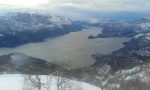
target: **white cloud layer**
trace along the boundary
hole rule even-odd
[[[103,13],[107,12],[111,13],[112,12],[128,12],[139,13],[143,13],[148,12],[149,14],[150,8],[150,0],[0,0],[0,9],[11,9],[18,8],[16,9],[28,8],[32,9],[47,10],[56,13],[71,16],[78,17],[80,16],[81,18],[86,16],[84,15],[88,13],[86,12],[90,12],[91,15],[91,12]]]
[[[65,8],[72,8],[86,10],[103,11],[130,11],[134,12],[143,11],[149,11],[150,5],[150,0],[0,0],[0,5],[7,6],[11,5],[12,6],[21,6],[29,8],[33,8],[29,6],[36,6],[37,4],[37,8],[42,9],[48,9]]]
[[[130,11],[134,12],[143,11],[149,11],[150,5],[150,0],[48,0],[50,1],[50,5],[49,6],[53,5],[54,6],[57,8],[65,7],[66,8],[73,8],[87,10],[102,11]]]

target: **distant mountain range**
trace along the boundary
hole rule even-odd
[[[102,32],[103,33],[98,34],[97,37],[107,38],[108,37],[132,37],[139,34],[144,33],[149,33],[150,31],[150,18],[146,17],[132,21],[116,20],[118,21],[112,20],[100,20],[92,19],[87,21],[88,25],[92,25],[93,27],[93,25],[99,27],[103,29]]]
[[[70,32],[77,31],[81,30],[82,26],[81,24],[77,24],[76,22],[69,19],[65,18],[61,16],[59,16],[48,14],[31,13],[27,12],[10,12],[5,15],[0,16],[0,47],[13,47],[28,43],[44,41],[47,38],[54,37],[58,36],[63,35]]]
[[[90,36],[90,38],[97,38],[120,37],[131,37],[130,41],[124,43],[124,47],[107,55],[103,55],[97,54],[91,56],[97,61],[91,66],[75,70],[67,70],[58,65],[53,64],[40,59],[35,58],[33,57],[27,56],[21,53],[14,53],[6,55],[0,56],[0,73],[4,74],[7,73],[38,74],[48,74],[52,72],[56,72],[60,67],[65,73],[64,77],[70,76],[76,79],[90,83],[94,84],[102,88],[102,90],[149,90],[150,86],[150,46],[150,18],[144,18],[133,21],[127,21],[121,20],[117,21],[111,20],[98,20],[94,19],[84,22],[72,21],[63,17],[52,15],[34,13],[20,12],[10,13],[6,15],[0,17],[0,47],[13,47],[32,42],[38,42],[43,41],[47,38],[54,37],[66,34],[70,32],[81,30],[85,26],[94,26],[99,27],[103,29],[101,33],[96,37]]]

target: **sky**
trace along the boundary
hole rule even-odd
[[[150,0],[0,0],[0,9],[21,9],[25,8],[28,9],[41,10],[45,10],[59,14],[60,14],[73,17],[88,17],[90,16],[97,17],[98,15],[105,16],[105,14],[109,14],[111,13],[114,15],[119,13],[119,16],[123,11],[124,15],[126,11],[126,13],[137,14],[145,14],[149,13],[150,9]]]

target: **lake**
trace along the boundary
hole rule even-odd
[[[70,69],[75,69],[92,65],[95,61],[91,56],[93,54],[109,54],[113,51],[117,50],[123,47],[123,42],[129,41],[131,39],[129,38],[107,38],[89,39],[88,40],[88,36],[92,35],[95,36],[101,32],[102,31],[98,28],[87,28],[89,29],[84,29],[81,31],[76,32],[72,32],[63,36],[48,39],[44,42],[38,43],[31,43],[23,45],[18,47],[12,48],[0,48],[0,55],[12,53],[17,52],[26,54],[26,55],[42,59],[53,63],[62,64],[67,68]]]

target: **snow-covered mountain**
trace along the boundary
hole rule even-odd
[[[39,42],[44,40],[47,38],[54,37],[66,34],[70,32],[77,31],[81,30],[81,25],[78,25],[71,20],[67,18],[61,17],[63,16],[58,16],[50,14],[30,12],[10,12],[5,15],[1,16],[0,17],[0,47],[13,47],[28,43]]]
[[[99,33],[97,37],[132,37],[138,34],[143,33],[149,33],[150,31],[150,21],[148,17],[146,17],[132,21],[118,20],[117,21],[113,20],[102,20],[94,19],[87,21],[88,25],[93,25],[103,28],[102,32],[100,35]]]
[[[101,88],[95,86],[87,83],[73,80],[68,80],[64,78],[52,76],[44,75],[40,75],[38,76],[34,75],[31,76],[18,74],[15,75],[12,74],[8,75],[0,75],[0,89],[3,90],[12,90],[13,87],[13,90],[101,90]],[[40,84],[38,84],[39,81],[35,78],[39,76]],[[56,84],[60,83],[60,85],[59,86]],[[30,77],[32,78],[29,78]],[[62,80],[64,81],[61,81]]]
[[[97,85],[101,87],[103,87],[104,90],[134,90],[149,90],[150,88],[149,86],[150,82],[150,41],[150,33],[147,33],[143,34],[139,34],[135,36],[129,41],[124,43],[124,47],[116,51],[112,52],[112,54],[105,55],[101,55],[97,54],[98,55],[93,55],[93,59],[94,57],[96,60],[95,64],[92,66],[83,70],[85,73],[86,80],[91,81],[90,80],[94,79]],[[91,82],[91,83],[95,83],[93,82]],[[93,74],[94,72],[94,76]]]
[[[129,41],[124,43],[124,47],[116,51],[112,52],[112,54],[106,55],[93,55],[93,57],[98,61],[95,64],[96,66],[99,65],[107,64],[111,66],[112,68],[117,70],[120,69],[124,69],[131,68],[137,65],[147,62],[149,62],[150,60],[149,61],[150,55],[150,34],[148,33],[144,34],[141,34],[137,35],[134,37]]]
[[[49,71],[56,73],[57,77],[60,79],[64,78],[68,81],[66,78],[72,78],[73,84],[74,89],[65,89],[68,90],[149,90],[150,88],[149,83],[150,85],[150,62],[149,64],[150,58],[150,22],[149,18],[145,18],[131,22],[123,21],[124,20],[119,21],[105,20],[89,20],[88,23],[90,25],[98,26],[103,28],[102,34],[99,34],[99,37],[117,37],[115,36],[124,37],[133,37],[130,41],[124,43],[124,47],[116,51],[115,51],[108,55],[101,55],[97,54],[92,56],[96,61],[94,65],[76,70],[66,70],[62,68],[65,71],[59,71],[64,74],[60,78],[57,74],[60,67],[54,64],[46,62],[46,61],[39,59],[27,56],[21,53],[15,53],[7,55],[0,56],[0,72],[3,74],[7,73],[11,73],[38,74],[50,74]],[[62,17],[48,14],[30,13],[24,13],[10,13],[5,16],[0,16],[0,47],[11,47],[21,45],[26,43],[42,41],[46,38],[53,37],[65,34],[74,31],[81,29],[81,27],[79,24],[84,23],[82,22],[78,23]],[[0,75],[0,82],[5,82],[7,83],[2,83],[3,86],[0,85],[0,89],[10,90],[10,88],[6,89],[8,85],[14,85],[7,82],[5,80],[6,79],[16,80],[16,78],[23,78],[14,75],[10,76],[4,75],[2,80]],[[75,79],[79,80],[83,82],[74,81]],[[37,77],[35,81],[40,80]],[[19,85],[17,81],[15,85]],[[36,85],[34,83],[33,85],[37,86],[37,82]],[[90,83],[94,85],[87,84],[87,83]],[[18,89],[15,90],[20,90],[20,88]],[[82,83],[84,82],[88,82],[86,83]],[[79,88],[77,87],[82,86]]]
[[[4,16],[1,16],[0,18],[1,22],[0,25],[1,23],[1,28],[0,30],[8,30],[9,27],[9,30],[14,31],[21,31],[25,30],[34,31],[40,30],[42,28],[49,28],[50,31],[50,28],[63,28],[64,25],[71,25],[72,23],[73,22],[69,19],[59,16],[44,14],[36,13],[20,12],[10,12],[12,13],[8,13]]]
[[[125,43],[125,47],[123,49],[124,53],[125,51],[128,52],[129,52],[135,55],[142,57],[150,57],[150,33],[145,33],[147,34],[139,34],[134,37],[128,42]]]
[[[87,82],[92,83],[98,86],[103,90],[133,90],[134,87],[134,90],[149,90],[150,86],[149,87],[150,81],[150,63],[146,63],[144,64],[138,65],[132,68],[128,69],[122,69],[115,71],[113,71],[109,65],[100,66],[96,68],[91,68],[86,71],[86,69],[84,75],[83,80],[86,80]]]

